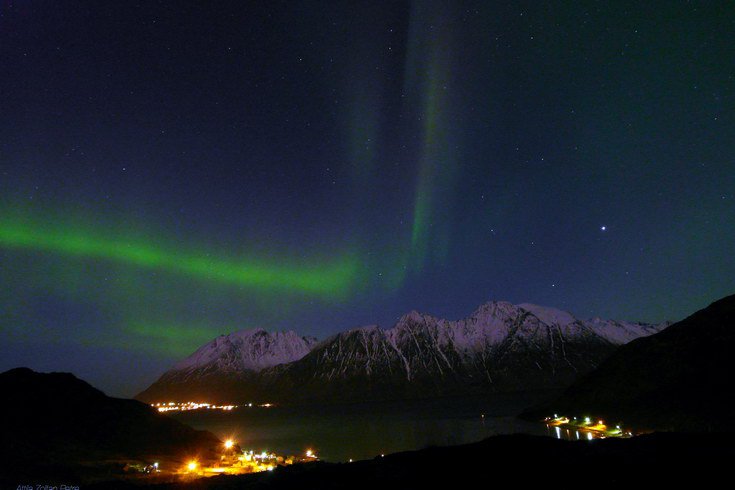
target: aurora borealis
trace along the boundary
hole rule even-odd
[[[215,281],[262,290],[276,289],[300,291],[314,296],[327,295],[338,296],[347,292],[359,266],[357,259],[345,260],[335,264],[326,264],[304,269],[284,267],[276,264],[264,264],[258,261],[242,262],[218,260],[207,255],[188,255],[159,249],[150,245],[109,240],[73,231],[49,231],[17,224],[0,224],[0,244],[4,247],[59,254],[67,257],[99,259],[126,264],[137,268],[159,270],[192,276],[199,280]]]
[[[288,329],[321,338],[355,326],[376,323],[386,326],[411,309],[457,319],[489,299],[542,304],[570,310],[573,314],[646,321],[675,320],[735,290],[735,61],[731,46],[735,31],[735,10],[726,2],[438,2],[163,2],[134,5],[124,2],[0,2],[0,356],[3,369],[23,365],[36,369],[72,371],[114,395],[133,395],[172,363],[214,336],[244,328]]]

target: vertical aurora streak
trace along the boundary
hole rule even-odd
[[[453,197],[453,190],[456,173],[456,159],[449,132],[448,110],[449,98],[448,92],[451,88],[452,42],[449,27],[444,24],[447,12],[435,4],[428,9],[414,4],[415,10],[412,17],[411,36],[406,70],[408,82],[414,85],[413,90],[419,94],[422,140],[419,157],[413,209],[413,219],[411,234],[412,267],[417,270],[421,269],[427,260],[444,260],[448,251],[449,237],[448,220],[439,214],[450,210],[439,208],[450,204]],[[413,68],[420,65],[429,66],[426,71],[418,71]],[[430,27],[429,32],[422,32],[417,26]]]

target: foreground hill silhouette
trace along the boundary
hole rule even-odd
[[[195,430],[166,416],[159,414],[149,406],[137,401],[110,397],[69,373],[38,373],[26,368],[16,368],[0,374],[0,391],[4,400],[0,407],[0,419],[2,423],[2,444],[0,448],[0,476],[7,478],[18,477],[67,476],[76,480],[85,472],[80,464],[98,461],[131,460],[153,461],[153,459],[181,460],[194,454],[205,455],[219,444],[219,440],[209,432]]]
[[[370,460],[339,464],[311,463],[282,468],[252,475],[211,477],[190,482],[152,485],[157,490],[180,489],[352,489],[399,489],[516,488],[520,484],[533,484],[543,488],[559,486],[563,488],[612,488],[613,483],[620,488],[637,487],[644,483],[654,488],[676,484],[697,484],[696,488],[709,488],[708,484],[721,483],[723,476],[729,476],[729,465],[735,453],[729,438],[714,434],[688,434],[660,433],[625,439],[613,439],[589,441],[565,441],[545,437],[518,435],[492,437],[477,443],[458,446],[432,448],[388,455]],[[137,487],[127,482],[117,482],[91,487],[103,489],[133,489]]]
[[[554,402],[527,412],[526,417],[538,417],[556,413],[568,415],[590,415],[603,417],[611,422],[621,420],[630,425],[657,430],[696,431],[732,431],[735,406],[732,402],[733,374],[733,349],[735,345],[735,294],[715,302],[685,319],[652,336],[637,339],[621,347],[596,369],[573,384]]]

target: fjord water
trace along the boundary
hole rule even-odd
[[[242,406],[232,412],[212,411],[194,411],[179,413],[172,416],[194,428],[209,430],[223,440],[233,438],[243,449],[289,455],[303,454],[306,449],[314,449],[322,460],[333,462],[374,458],[379,455],[434,446],[454,445],[478,441],[494,435],[516,433],[550,435],[543,424],[520,420],[514,416],[549,395],[536,393],[495,395],[490,397],[468,397],[319,406],[276,406],[268,408]]]

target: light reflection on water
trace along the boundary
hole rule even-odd
[[[198,429],[210,430],[221,439],[234,438],[241,447],[258,451],[266,449],[281,454],[301,454],[308,448],[314,448],[322,459],[330,461],[347,461],[351,459],[371,459],[379,455],[434,446],[452,445],[478,441],[494,435],[516,433],[547,435],[548,428],[542,423],[520,420],[513,415],[537,402],[538,395],[511,396],[505,395],[492,398],[466,398],[376,403],[320,407],[303,407],[241,408],[228,413],[207,412],[203,413],[190,412],[176,413],[173,417]]]
[[[584,431],[582,436],[579,430],[574,430],[574,432],[567,428],[563,428],[557,425],[554,426],[550,425],[545,425],[546,429],[546,434],[547,436],[562,440],[582,440],[580,439],[592,440],[600,437],[596,433],[588,431]]]

